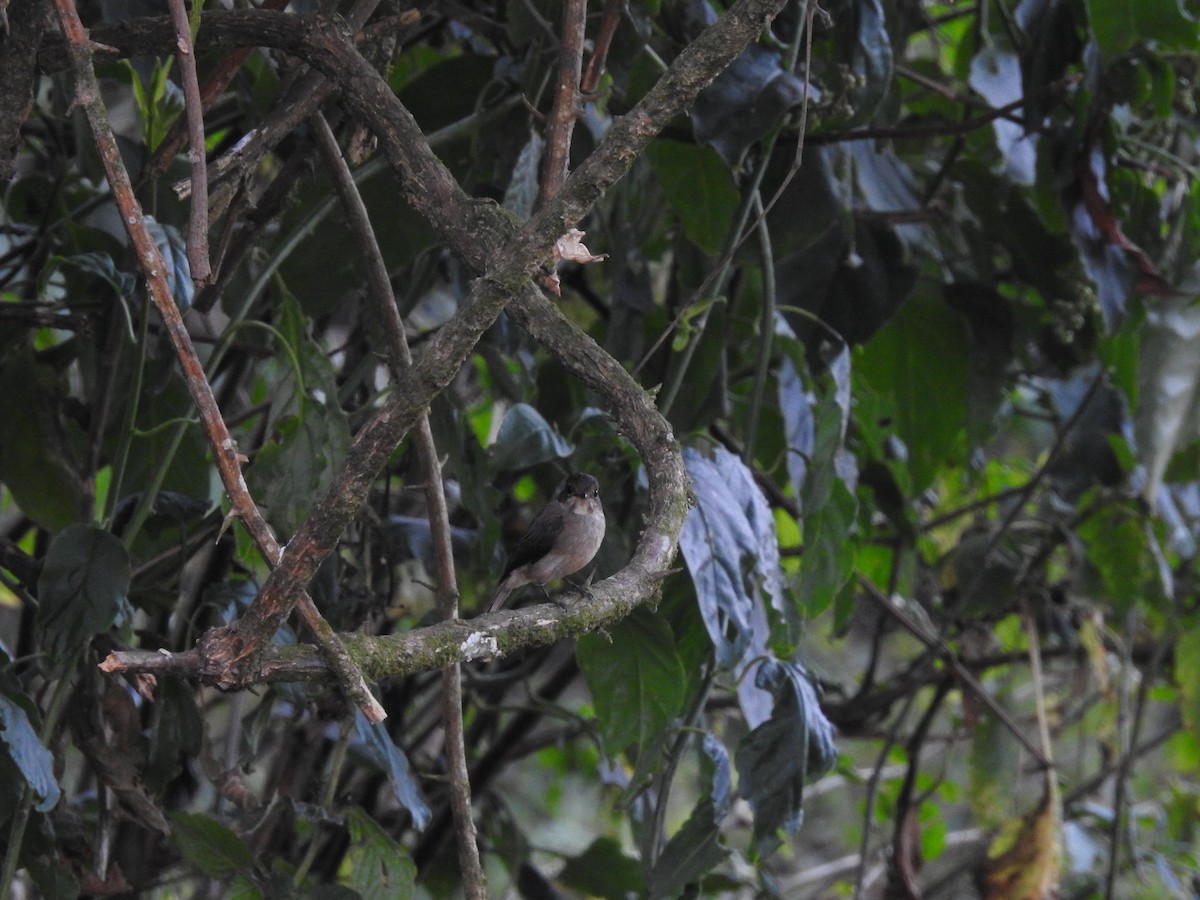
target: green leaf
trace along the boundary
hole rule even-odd
[[[270,520],[286,534],[292,534],[303,521],[316,498],[322,494],[349,447],[350,437],[346,418],[341,409],[329,404],[310,402],[305,406],[303,415],[289,416],[277,424],[277,440],[264,447],[256,457],[254,466],[247,471],[247,480],[255,494],[269,511]]]
[[[42,633],[42,646],[55,663],[62,665],[82,649],[95,634],[113,625],[126,602],[131,574],[130,558],[122,543],[106,531],[83,525],[72,525],[58,535],[49,548],[38,583],[38,623]]]
[[[687,678],[675,648],[672,631],[662,615],[640,608],[610,631],[611,640],[596,634],[582,635],[577,646],[577,658],[593,695],[606,751],[614,756],[634,744],[645,747],[682,711]]]
[[[63,397],[49,367],[35,364],[32,353],[22,350],[0,360],[0,422],[5,423],[6,430],[0,443],[0,478],[22,511],[42,527],[52,532],[57,531],[77,520],[80,508],[81,485],[53,411],[62,408]]]
[[[731,851],[720,844],[718,827],[714,822],[712,799],[700,801],[683,827],[671,838],[658,861],[651,876],[649,890],[650,900],[667,900],[685,895],[688,887],[725,860]]]
[[[583,896],[602,898],[606,900],[620,900],[639,893],[643,885],[640,862],[622,853],[620,842],[612,838],[601,837],[596,839],[583,853],[568,860],[556,880]]]
[[[700,745],[701,780],[705,793],[682,828],[673,835],[658,860],[649,878],[649,894],[651,898],[670,898],[684,895],[688,886],[698,881],[728,857],[730,851],[720,843],[720,826],[730,807],[732,800],[730,760],[724,746],[710,734],[705,734]]]
[[[339,882],[357,891],[364,900],[399,900],[415,896],[416,868],[407,852],[386,833],[360,808],[350,808],[346,815],[350,836],[351,847],[344,859],[339,874]]]
[[[861,379],[880,397],[881,405],[891,410],[893,428],[908,449],[908,464],[915,492],[927,488],[940,468],[948,463],[961,463],[964,455],[964,435],[967,422],[968,335],[961,317],[933,296],[917,294],[866,346],[860,349],[854,372],[856,380]]]
[[[804,606],[803,613],[810,617],[814,617],[827,610],[853,573],[856,543],[852,538],[857,514],[857,500],[841,481],[833,481],[827,501],[804,518],[804,550],[797,594]]]
[[[671,206],[678,216],[685,234],[701,251],[710,256],[719,256],[726,239],[740,198],[728,170],[714,150],[667,140],[657,140],[650,145],[647,154],[659,183]]]
[[[496,468],[504,470],[525,470],[539,463],[568,458],[574,453],[574,446],[559,434],[537,409],[528,404],[518,403],[507,411],[501,423],[494,446],[491,451]]]
[[[254,872],[254,857],[252,851],[234,832],[222,824],[205,815],[177,812],[170,816],[172,827],[172,839],[186,860],[209,877],[223,879]]]
[[[1089,19],[1098,45],[1106,57],[1111,60],[1136,44],[1145,41],[1154,42],[1168,48],[1194,49],[1196,42],[1196,21],[1185,14],[1177,0],[1087,0]]]
[[[1093,588],[1098,595],[1106,597],[1120,612],[1129,609],[1131,605],[1163,596],[1163,586],[1158,576],[1158,570],[1145,526],[1130,510],[1120,507],[1102,508],[1078,527],[1078,535],[1083,544],[1088,561],[1099,576],[1100,584]]]
[[[1193,735],[1200,735],[1200,627],[1195,627],[1178,638],[1175,650],[1175,677],[1180,693],[1180,705],[1185,727]]]
[[[0,739],[4,744],[8,755],[35,796],[35,808],[40,812],[46,812],[56,805],[60,796],[60,789],[54,774],[54,756],[40,740],[23,708],[7,696],[0,694]]]
[[[806,781],[828,771],[836,757],[832,726],[821,710],[815,691],[804,669],[798,664],[767,660],[760,665],[755,676],[756,686],[772,692],[775,702],[771,716],[743,738],[735,755],[740,780],[739,791],[754,812],[754,840],[756,851],[764,857],[781,845],[781,835],[790,836],[798,830],[802,820],[803,787]]]

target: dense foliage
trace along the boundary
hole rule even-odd
[[[0,646],[0,895],[448,896],[485,890],[462,855],[472,835],[451,813],[455,747],[464,748],[488,894],[584,896],[1162,897],[1200,891],[1200,479],[1198,33],[1195,0],[800,0],[722,5],[699,0],[293,3],[187,5],[203,104],[208,203],[193,206],[180,45],[159,2],[77,3],[92,43],[72,39],[73,0],[25,0],[0,12]],[[473,621],[522,529],[572,470],[599,478],[609,527],[589,590],[562,585],[559,601]],[[300,592],[306,590],[371,681],[387,719],[375,723],[328,677],[298,616],[274,629]],[[758,6],[780,13],[722,74],[677,116],[653,90],[688,98],[714,75],[702,38]],[[217,652],[242,615],[275,634],[272,648],[233,661]],[[145,219],[127,215],[96,116],[110,124]],[[687,468],[691,511],[671,506],[670,461]],[[168,290],[187,332],[163,324]],[[587,249],[552,239],[578,223]],[[354,214],[345,156],[368,215]],[[414,367],[389,317],[393,293]],[[240,463],[248,495],[226,492]],[[128,668],[98,671],[111,652]],[[584,41],[569,23],[585,7]]]

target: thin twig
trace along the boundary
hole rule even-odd
[[[237,74],[248,55],[253,51],[252,47],[234,48],[220,60],[199,90],[199,109],[206,111]],[[188,119],[181,117],[171,127],[144,170],[144,177],[148,180],[157,179],[166,173],[176,155],[191,138],[189,134],[190,126]],[[282,9],[291,0],[264,0],[259,9],[271,11]],[[193,100],[187,99],[190,108]],[[178,0],[172,0],[173,5]]]
[[[607,55],[615,32],[626,7],[627,0],[606,0],[599,29],[594,42],[594,47],[580,84],[580,93],[585,97],[594,94],[605,67]]]
[[[208,196],[203,114],[204,110],[198,81],[191,27],[183,0],[169,0],[171,16],[176,31],[177,57],[181,69],[185,102],[185,112],[190,147],[191,179],[190,213],[186,247],[191,279],[198,289],[210,282],[211,274],[208,247]]]
[[[566,179],[569,167],[571,141],[576,120],[580,111],[579,92],[587,1],[583,0],[567,0],[564,6],[557,75],[557,89],[552,109],[547,121],[546,150],[537,204],[538,208],[558,193]]]
[[[981,703],[1022,745],[1034,758],[1042,768],[1049,768],[1051,764],[1039,746],[1026,735],[1019,725],[1005,709],[1001,707],[957,657],[943,639],[929,634],[915,621],[902,611],[869,580],[861,576],[857,579],[868,596],[906,630],[932,651],[938,654],[939,658],[948,665],[961,685]]]
[[[367,299],[372,313],[384,334],[388,349],[388,362],[395,378],[412,364],[411,352],[383,257],[363,199],[324,115],[318,113],[310,120],[317,143],[324,157],[358,246],[367,282]],[[455,825],[456,843],[464,893],[470,900],[487,900],[487,886],[478,851],[477,836],[471,812],[471,796],[464,738],[461,668],[456,661],[442,670],[442,707],[451,804]],[[458,619],[458,589],[453,564],[448,509],[433,435],[427,414],[421,414],[416,426],[416,445],[423,469],[425,494],[437,572],[438,594],[444,619]]]
[[[1104,377],[1104,372],[1101,368],[1070,417],[1065,421],[1057,433],[1045,460],[1039,469],[1021,489],[1018,500],[1012,505],[990,537],[973,575],[960,595],[958,602],[961,608],[966,608],[983,582],[988,562],[1004,537],[1038,487],[1048,475],[1066,445],[1066,440],[1080,421],[1096,395]]]
[[[233,513],[240,517],[267,562],[276,566],[283,552],[250,494],[243,477],[238,449],[226,426],[209,383],[166,280],[167,267],[148,231],[106,114],[91,60],[91,46],[73,0],[55,0],[68,45],[76,84],[76,103],[84,110],[116,204],[149,287],[151,298],[161,315],[176,352],[187,386],[200,414],[222,482],[231,501]],[[298,602],[301,614],[313,632],[328,664],[337,674],[342,685],[371,721],[381,721],[384,714],[341,642],[316,609],[306,593]]]

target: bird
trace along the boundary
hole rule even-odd
[[[534,518],[511,555],[487,609],[489,613],[500,609],[512,591],[528,584],[537,584],[548,597],[544,584],[555,579],[564,578],[582,569],[596,556],[607,528],[599,493],[599,482],[593,475],[575,472],[568,477],[556,498],[545,505]]]

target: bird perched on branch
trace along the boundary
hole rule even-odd
[[[555,579],[565,578],[586,566],[596,555],[604,537],[606,522],[599,496],[599,483],[592,475],[576,472],[567,478],[560,493],[537,514],[513,551],[487,610],[493,612],[501,608],[511,591],[529,584],[537,584],[548,597],[544,584]]]

